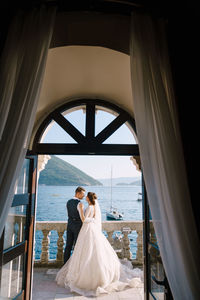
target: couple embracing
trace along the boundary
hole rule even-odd
[[[88,192],[86,199],[88,205],[86,209],[81,201],[85,195],[85,189],[81,187],[78,187],[75,192],[75,197],[67,202],[68,219],[67,236],[67,240],[64,255],[64,266],[59,271],[56,276],[57,284],[85,296],[97,296],[103,293],[109,293],[115,291],[121,290],[128,286],[135,287],[141,287],[142,285],[140,278],[136,278],[132,272],[130,279],[130,272],[128,272],[120,262],[114,250],[102,232],[101,223],[101,212],[96,194],[92,192]],[[73,254],[71,256],[71,251],[74,244]],[[123,281],[120,280],[123,276]]]

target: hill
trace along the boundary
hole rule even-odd
[[[102,183],[88,175],[74,166],[59,158],[54,156],[51,156],[51,158],[48,162],[45,168],[45,169],[40,172],[39,183],[41,185],[51,185],[64,186],[62,185],[71,186],[75,186],[82,185],[80,186],[102,185]]]

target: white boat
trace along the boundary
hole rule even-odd
[[[110,211],[108,211],[106,212],[106,216],[107,220],[122,220],[123,218],[123,213],[120,213],[116,207],[115,209],[112,205],[112,166],[111,169],[111,202]]]
[[[138,193],[138,197],[137,201],[142,201],[142,193],[140,192]]]
[[[106,212],[106,218],[109,220],[122,220],[123,218],[123,213],[119,213],[117,209],[118,208],[111,207],[109,212]]]

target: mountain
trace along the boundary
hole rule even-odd
[[[112,178],[112,184],[113,186],[118,185],[141,185],[141,181],[140,177],[121,177],[117,178]],[[111,184],[111,179],[109,178],[105,178],[107,179],[98,179],[102,184],[106,186],[110,186]]]
[[[51,159],[50,159],[45,167],[45,169],[40,172],[39,180],[39,184],[44,185],[49,185],[64,186],[62,185],[71,186],[89,186],[102,185],[102,183],[97,180],[96,180],[82,171],[72,165],[61,159],[51,155]]]

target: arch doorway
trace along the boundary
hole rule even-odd
[[[138,146],[134,119],[123,109],[106,101],[97,99],[81,99],[72,101],[52,111],[41,124],[38,129],[33,142],[32,155],[74,155],[103,156],[123,156],[134,157],[139,163],[139,150]],[[51,136],[51,131],[58,133]],[[141,244],[142,242],[142,230],[141,232]],[[142,253],[141,258],[142,260],[143,255]]]

